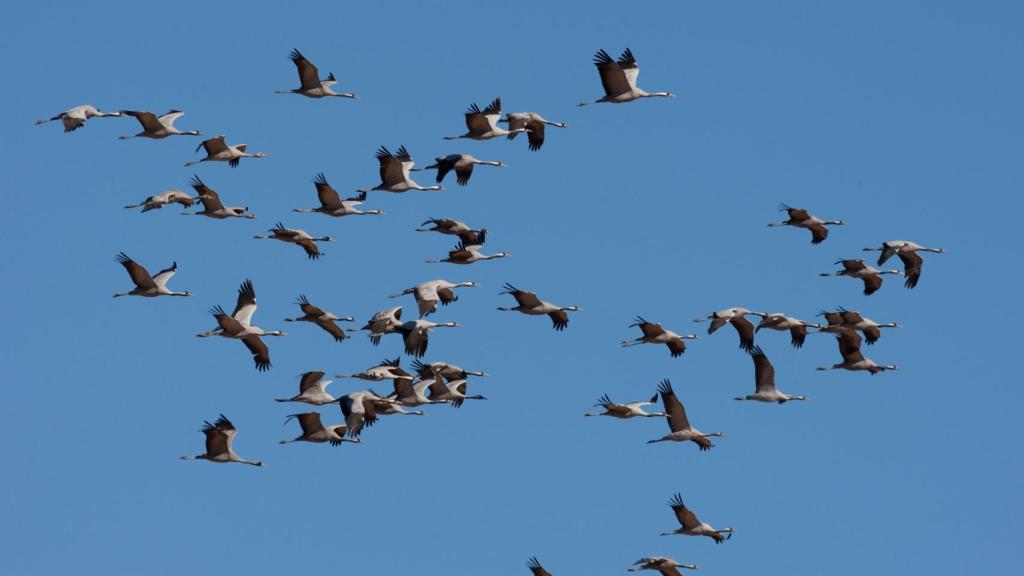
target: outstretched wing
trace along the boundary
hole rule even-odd
[[[314,181],[316,188],[319,200],[323,208],[332,210],[341,208],[342,204],[338,193],[334,188],[330,186],[326,179],[325,174],[319,173]]]
[[[322,371],[311,371],[302,374],[300,382],[300,394],[305,392],[308,390],[316,388],[320,388],[320,381],[326,373]]]
[[[658,389],[661,394],[663,404],[666,412],[666,416],[671,432],[675,432],[683,430],[689,429],[690,427],[684,407],[675,394],[670,382],[667,378],[661,381]]]
[[[376,157],[378,159],[380,176],[382,183],[385,187],[400,183],[405,181],[405,174],[400,158],[393,154],[385,147],[381,146],[378,150]]]
[[[232,315],[232,317],[244,326],[249,326],[253,315],[257,308],[255,292],[251,280],[247,279],[240,285],[236,302],[236,307]]]
[[[923,262],[923,258],[915,252],[907,252],[901,251],[896,253],[904,265],[904,273],[906,277],[905,282],[905,287],[909,289],[914,288],[917,284],[921,274]]]
[[[271,366],[269,353],[269,349],[259,336],[253,335],[249,335],[242,338],[242,341],[252,354],[256,367],[258,371],[267,371]]]
[[[669,503],[675,514],[680,525],[685,529],[693,529],[699,527],[701,523],[694,513],[687,508],[683,502],[680,494],[676,493]]]
[[[303,239],[295,243],[303,248],[307,255],[309,259],[314,260],[318,259],[320,257],[321,253],[316,243],[311,240],[307,239]]]
[[[621,69],[622,69],[630,88],[635,88],[639,70],[637,62],[630,49],[628,47],[621,55],[617,62]]]
[[[752,323],[743,316],[736,316],[729,321],[731,325],[735,328],[739,336],[740,347],[748,352],[754,345],[754,336],[755,328]]]
[[[204,148],[208,156],[213,156],[228,149],[228,148],[225,142],[225,136],[221,135],[204,141],[199,145]]]
[[[290,58],[296,66],[299,74],[302,90],[309,90],[321,87],[317,68],[302,55],[296,48],[290,54]]]
[[[534,576],[552,576],[546,569],[544,569],[536,557],[531,557],[526,564]]]
[[[215,211],[222,210],[224,207],[217,192],[210,188],[195,174],[191,181],[191,185],[197,193],[206,211]]]
[[[140,123],[146,131],[157,131],[162,129],[163,127],[153,112],[143,111],[132,111],[124,110],[120,113],[122,114],[135,117]]]
[[[535,293],[520,290],[506,282],[502,293],[510,294],[514,297],[519,305],[528,308],[533,308],[541,306],[542,302]]]
[[[176,262],[173,262],[171,266],[158,272],[153,278],[153,281],[159,286],[165,286],[172,276],[173,277],[176,272],[177,267]]]
[[[131,279],[136,286],[140,288],[151,288],[155,287],[155,282],[146,269],[122,252],[116,257],[116,261],[123,265],[129,274]]]
[[[537,151],[542,147],[545,137],[545,123],[534,119],[531,119],[526,125],[527,131],[528,129],[527,135],[529,146],[528,146],[531,151]]]
[[[630,85],[626,75],[621,66],[613,60],[607,52],[602,49],[594,55],[594,63],[598,70],[606,95],[610,97],[625,93],[630,90]]]
[[[760,347],[754,347],[748,351],[753,361],[755,368],[755,377],[756,389],[758,392],[767,391],[775,390],[775,370],[774,368]]]
[[[555,331],[563,331],[568,325],[569,321],[569,317],[567,312],[563,310],[556,310],[547,314],[552,320]]]
[[[490,129],[490,125],[483,113],[474,102],[469,108],[465,114],[465,120],[469,133],[487,133]]]

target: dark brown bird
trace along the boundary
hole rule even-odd
[[[217,463],[227,463],[232,462],[260,466],[264,465],[263,461],[245,459],[233,451],[232,445],[237,432],[236,427],[221,413],[215,423],[205,422],[201,431],[205,436],[205,443],[206,453],[194,456],[182,456],[181,460],[205,460]]]
[[[699,520],[693,512],[686,507],[682,500],[681,495],[677,493],[673,497],[669,502],[670,507],[672,508],[681,527],[672,532],[665,532],[660,535],[669,535],[678,534],[698,536],[706,536],[711,538],[718,544],[731,537],[732,532],[735,532],[733,528],[714,529],[712,526]]]
[[[671,433],[659,439],[649,440],[648,444],[665,441],[681,442],[686,441],[691,441],[698,445],[700,451],[710,450],[715,445],[707,438],[725,436],[724,432],[703,433],[690,425],[685,409],[675,394],[668,379],[663,379],[659,385],[658,389],[661,395],[664,408],[667,415],[666,417]]]
[[[301,435],[291,440],[281,440],[278,444],[286,444],[296,442],[302,442],[321,443],[328,442],[333,446],[338,446],[345,442],[358,443],[362,442],[357,438],[353,439],[345,438],[347,427],[343,425],[326,426],[322,423],[320,413],[316,412],[305,412],[307,413],[291,414],[286,418],[285,424],[294,419],[298,420],[302,431]]]
[[[528,146],[531,151],[538,151],[543,145],[545,138],[545,126],[549,125],[560,128],[567,128],[566,124],[562,122],[555,122],[546,120],[539,114],[532,112],[521,112],[519,113],[508,113],[505,118],[500,119],[498,123],[507,123],[510,129],[514,129],[525,128],[527,132]],[[519,133],[510,133],[507,138],[510,140],[514,139]]]
[[[698,318],[693,321],[699,323],[711,320],[707,333],[712,334],[727,323],[731,324],[735,329],[739,337],[739,346],[746,351],[752,350],[754,343],[755,326],[744,317],[748,315],[755,315],[765,318],[768,314],[760,312],[754,312],[745,308],[730,308],[715,312],[704,318]]]
[[[567,306],[561,307],[539,299],[535,293],[520,290],[506,282],[502,294],[511,294],[516,300],[518,305],[514,307],[497,307],[501,311],[516,311],[528,315],[547,315],[551,318],[555,331],[562,331],[568,326],[569,320],[568,312],[576,312],[582,309],[576,306]]]
[[[664,329],[660,323],[650,322],[639,316],[637,316],[634,323],[629,327],[639,327],[644,335],[633,340],[626,340],[622,342],[622,346],[626,347],[641,344],[663,344],[667,346],[672,357],[680,357],[686,350],[685,339],[697,339],[698,335],[692,334],[680,335],[674,332]]]
[[[433,226],[429,228],[417,228],[416,231],[423,232],[433,231],[448,235],[454,235],[458,236],[461,242],[466,245],[482,245],[486,229],[472,229],[462,222],[446,218],[439,219],[435,218],[431,218],[421,224],[421,227],[431,223]]]
[[[318,69],[301,54],[297,49],[293,49],[289,56],[297,69],[301,84],[300,88],[287,90],[276,90],[275,93],[284,94],[293,93],[312,98],[332,97],[357,98],[356,94],[348,92],[340,93],[335,92],[331,87],[337,83],[335,76],[331,72],[326,79],[320,79]]]
[[[817,370],[822,371],[837,369],[843,369],[853,371],[868,371],[871,375],[888,370],[899,370],[896,365],[878,365],[874,361],[863,356],[860,349],[862,340],[861,336],[851,326],[841,325],[830,326],[821,329],[821,331],[835,334],[843,362],[827,367],[818,367]]]
[[[272,239],[295,244],[303,248],[309,259],[316,260],[323,254],[319,249],[315,242],[333,242],[334,240],[330,236],[312,237],[303,230],[286,228],[282,223],[278,222],[275,227],[269,230],[270,235],[255,235],[254,239]]]
[[[780,204],[780,211],[786,211],[790,217],[787,220],[780,223],[768,223],[768,227],[789,226],[811,230],[812,237],[811,244],[819,244],[827,238],[829,232],[826,225],[844,225],[845,221],[839,220],[825,221],[810,214],[804,209],[790,207],[785,204]]]
[[[878,270],[868,265],[861,259],[842,259],[835,262],[835,264],[842,264],[843,269],[827,273],[821,273],[820,276],[846,276],[861,279],[864,285],[864,295],[870,295],[877,291],[883,284],[882,275],[889,274],[893,274],[897,275],[902,274],[899,270]]]
[[[411,171],[423,171],[433,169],[437,170],[436,182],[440,184],[448,173],[453,170],[455,171],[457,184],[461,187],[467,185],[472,174],[474,165],[486,165],[500,167],[507,167],[507,165],[500,161],[482,161],[470,155],[460,154],[452,154],[450,155],[437,157],[434,164],[421,168],[415,168]]]
[[[354,317],[339,317],[332,313],[324,311],[310,303],[305,295],[301,294],[296,302],[305,315],[295,318],[285,318],[285,321],[294,322],[309,322],[315,324],[328,333],[337,341],[340,342],[347,338],[343,329],[338,326],[337,321],[355,322]]]

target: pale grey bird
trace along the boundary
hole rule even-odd
[[[510,130],[516,130],[522,128],[527,130],[528,146],[531,151],[538,151],[542,146],[545,139],[545,126],[551,126],[559,128],[567,128],[567,123],[550,121],[544,118],[539,114],[532,112],[519,112],[517,113],[509,113],[498,122],[501,123],[507,123]],[[514,139],[518,134],[518,132],[512,132],[506,137],[510,140]]]
[[[86,121],[91,118],[98,117],[119,117],[123,115],[119,112],[112,112],[106,113],[102,112],[90,105],[82,105],[70,109],[48,119],[42,119],[35,122],[36,125],[59,120],[62,122],[65,132],[71,132],[85,125]]]
[[[681,564],[671,558],[658,556],[644,557],[634,563],[632,567],[627,569],[627,571],[653,570],[658,572],[663,576],[682,576],[677,568],[683,568],[693,570],[700,568],[695,564]]]

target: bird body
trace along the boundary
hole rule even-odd
[[[752,323],[746,319],[745,315],[756,315],[764,318],[768,314],[759,312],[755,312],[745,308],[735,307],[717,311],[704,318],[698,318],[693,321],[700,323],[711,320],[707,333],[712,334],[727,323],[731,324],[735,329],[739,337],[739,346],[747,352],[754,346],[754,339],[755,329]]]
[[[199,177],[194,175],[191,184],[194,189],[198,194],[197,199],[202,203],[204,210],[196,212],[183,212],[184,215],[199,215],[220,220],[228,218],[234,218],[255,219],[257,215],[244,213],[249,209],[246,207],[232,207],[223,205],[217,192],[207,186]]]
[[[884,242],[878,247],[872,247],[864,248],[864,251],[881,251],[878,261],[878,265],[882,265],[895,254],[904,263],[905,287],[909,289],[916,287],[921,274],[923,259],[917,252],[945,253],[943,248],[926,247],[909,241],[896,240]]]
[[[346,421],[346,433],[348,438],[358,439],[364,427],[372,426],[377,421],[377,408],[380,404],[390,402],[369,390],[363,390],[344,395],[333,402],[339,404]]]
[[[142,207],[142,213],[161,208],[166,205],[177,203],[186,208],[193,206],[200,199],[197,197],[190,197],[186,193],[176,189],[171,189],[148,197],[140,203],[132,205],[125,205],[124,208],[127,209]]]
[[[452,250],[450,250],[447,257],[440,260],[428,259],[426,263],[436,263],[445,262],[455,264],[466,265],[485,260],[489,260],[502,258],[510,256],[505,252],[499,252],[489,255],[483,254],[480,250],[483,246],[486,239],[486,230],[480,230],[476,237],[475,242],[469,243],[464,239]]]
[[[634,563],[633,567],[627,569],[627,571],[653,570],[658,572],[663,576],[682,576],[678,569],[681,568],[695,570],[699,568],[696,564],[681,564],[674,560],[667,557],[654,556],[642,558]]]
[[[433,381],[432,379],[415,382],[412,377],[404,376],[392,379],[392,384],[395,391],[386,398],[404,407],[414,407],[431,404],[444,403],[444,400],[433,399],[429,398],[425,395],[425,391]]]
[[[431,218],[421,224],[422,227],[432,223],[431,228],[417,228],[416,231],[421,232],[437,232],[447,235],[457,235],[463,245],[483,245],[483,239],[486,235],[486,229],[475,230],[471,228],[463,222],[445,218],[440,219],[436,218]]]
[[[661,381],[658,389],[661,395],[666,417],[670,430],[669,434],[659,439],[648,440],[648,444],[666,441],[678,442],[691,441],[698,445],[700,451],[710,450],[714,446],[708,437],[721,437],[726,435],[722,432],[703,433],[690,425],[685,409],[675,394],[669,381],[666,379]]]
[[[779,331],[789,331],[791,335],[791,343],[794,348],[801,348],[805,340],[808,327],[821,328],[820,324],[807,322],[779,313],[769,313],[764,316],[755,329],[755,333],[764,328]]]
[[[268,156],[264,153],[260,152],[252,153],[246,153],[247,144],[227,145],[223,134],[204,141],[196,148],[196,152],[200,148],[204,148],[207,156],[199,160],[186,162],[185,168],[201,162],[213,162],[218,161],[228,162],[229,166],[233,168],[238,166],[242,158],[263,158]]]
[[[194,456],[181,456],[182,460],[204,460],[216,463],[239,463],[257,466],[264,466],[262,461],[245,459],[233,451],[233,441],[237,433],[236,428],[222,413],[214,423],[205,422],[201,430],[206,437],[206,451],[202,454]]]
[[[322,423],[321,416],[318,412],[307,412],[288,415],[285,421],[286,425],[290,420],[297,419],[302,431],[301,435],[291,440],[282,440],[278,444],[285,444],[297,442],[324,443],[328,442],[335,447],[345,442],[358,443],[362,442],[357,438],[353,439],[345,438],[347,427],[343,425],[326,426]]]
[[[804,209],[790,207],[785,204],[780,204],[780,211],[787,211],[789,218],[781,223],[769,223],[768,227],[789,226],[811,230],[812,236],[811,244],[818,244],[824,241],[827,237],[829,232],[826,226],[831,225],[844,225],[845,221],[837,220],[826,221],[810,214]]]
[[[370,332],[368,336],[373,345],[379,345],[380,339],[383,335],[396,332],[401,325],[402,306],[399,306],[378,312],[359,330],[366,330]]]
[[[886,323],[879,323],[864,317],[856,311],[851,311],[840,307],[838,311],[834,312],[823,312],[819,315],[824,315],[830,326],[842,325],[850,327],[862,333],[868,345],[873,345],[881,336],[881,328],[898,328],[902,327],[896,322]]]
[[[397,357],[393,360],[383,360],[377,365],[357,373],[349,374],[336,374],[336,377],[343,378],[355,378],[364,380],[375,381],[390,380],[398,378],[411,378],[412,375],[400,367],[400,357]]]
[[[492,103],[482,110],[474,103],[470,105],[465,114],[465,121],[468,129],[467,133],[457,136],[445,136],[446,140],[464,139],[481,140],[487,140],[503,136],[507,136],[526,131],[526,127],[507,130],[499,127],[498,123],[501,117],[501,97],[495,99]]]
[[[286,228],[282,223],[278,222],[274,228],[269,229],[270,235],[255,235],[254,239],[272,239],[295,244],[303,248],[309,259],[314,260],[318,259],[323,254],[319,249],[315,242],[333,242],[334,240],[330,236],[314,237],[311,236],[303,230]]]
[[[334,381],[322,379],[325,373],[322,371],[311,371],[302,374],[300,382],[300,393],[290,398],[278,398],[274,401],[281,402],[298,402],[316,405],[331,403],[335,402],[335,398],[326,392],[326,388]]]
[[[369,189],[356,189],[360,193],[365,193],[371,191],[383,191],[397,193],[402,193],[411,190],[445,190],[443,186],[435,185],[425,187],[421,186],[411,179],[409,175],[415,164],[411,156],[404,146],[400,146],[397,153],[391,153],[385,146],[380,146],[376,154],[379,165],[379,170],[381,183]]]
[[[81,105],[65,111],[48,119],[42,119],[35,122],[36,125],[59,120],[62,122],[65,132],[71,132],[85,125],[86,121],[91,118],[98,117],[119,117],[123,114],[119,112],[112,112],[106,113],[102,112],[90,105]]]
[[[442,279],[437,279],[421,283],[398,294],[389,295],[389,298],[396,298],[410,294],[414,295],[419,311],[419,317],[423,318],[435,312],[439,302],[443,305],[447,305],[459,299],[454,292],[455,289],[463,287],[479,287],[477,283],[472,281],[452,283]]]
[[[177,292],[169,290],[166,285],[176,272],[177,268],[176,261],[170,267],[160,271],[155,276],[151,276],[147,270],[122,252],[114,259],[124,266],[136,287],[129,292],[114,293],[113,297],[130,296],[154,297],[161,296],[191,296],[191,292],[187,291]]]
[[[551,318],[555,331],[562,331],[568,326],[569,318],[567,312],[576,312],[582,309],[576,306],[559,306],[539,299],[535,293],[520,290],[506,282],[502,294],[510,294],[517,300],[517,307],[497,307],[501,311],[514,311],[529,315],[547,315]]]
[[[367,192],[361,192],[356,196],[342,200],[336,190],[330,186],[323,173],[319,173],[314,181],[317,190],[320,206],[313,208],[297,208],[292,210],[296,212],[317,212],[334,217],[357,215],[383,215],[383,210],[361,210],[357,207],[365,203]]]
[[[620,419],[629,419],[637,417],[664,417],[668,415],[663,412],[646,412],[642,407],[656,404],[658,394],[656,393],[653,397],[646,401],[640,401],[623,404],[612,402],[607,394],[600,397],[598,403],[594,405],[603,407],[605,411],[602,413],[585,413],[584,416],[608,416]]]
[[[151,112],[122,110],[120,114],[136,118],[142,126],[143,130],[135,135],[120,136],[119,139],[128,139],[142,137],[153,139],[161,139],[175,135],[183,135],[198,136],[202,133],[195,130],[181,131],[172,124],[185,113],[178,110],[171,110],[159,117]]]
[[[459,366],[445,362],[435,362],[427,364],[419,360],[414,360],[411,365],[420,377],[424,379],[432,377],[435,371],[438,371],[441,376],[449,380],[466,379],[470,376],[485,377],[488,373],[481,371],[469,371],[464,369]]]
[[[305,295],[301,294],[296,302],[300,307],[304,315],[300,317],[290,318],[285,318],[285,321],[294,322],[308,322],[318,326],[332,336],[336,341],[340,342],[347,338],[343,329],[337,325],[337,321],[355,322],[355,319],[351,317],[339,317],[332,313],[323,310],[311,304]]]
[[[657,92],[649,93],[637,87],[636,83],[639,73],[639,67],[630,49],[626,48],[617,61],[612,59],[608,53],[602,49],[597,52],[594,57],[594,63],[598,70],[605,93],[602,97],[592,102],[581,102],[578,106],[585,106],[590,104],[603,103],[621,104],[643,98],[656,97],[676,97],[671,92]]]
[[[320,79],[318,69],[301,54],[296,48],[288,56],[296,66],[301,84],[300,88],[287,90],[276,90],[275,93],[293,93],[311,98],[336,97],[341,97],[353,99],[357,98],[356,94],[348,92],[339,93],[334,91],[332,87],[338,82],[332,72],[326,79]]]
[[[542,146],[545,139],[545,126],[553,126],[559,128],[567,128],[566,124],[562,122],[556,122],[547,120],[539,114],[532,112],[520,112],[516,113],[509,113],[497,122],[502,123],[507,123],[510,131],[513,131],[506,137],[510,140],[514,139],[518,134],[518,130],[523,129],[527,132],[528,142],[528,146],[531,151],[538,151]]]
[[[669,535],[678,534],[696,536],[706,536],[711,538],[718,544],[729,538],[734,530],[733,528],[714,529],[710,524],[700,521],[695,514],[686,507],[682,500],[681,495],[677,493],[668,503],[673,510],[681,527],[672,532],[663,533],[660,535]]]
[[[903,273],[898,270],[879,270],[868,265],[861,259],[842,259],[835,262],[835,264],[841,264],[844,269],[826,273],[821,273],[820,276],[846,276],[861,279],[864,285],[864,295],[870,295],[877,291],[882,285],[883,281],[882,275],[891,274],[899,275]]]
[[[860,350],[862,338],[851,326],[838,324],[824,327],[819,331],[833,333],[836,337],[840,353],[843,358],[843,362],[827,367],[818,367],[817,370],[822,371],[834,369],[843,369],[853,371],[867,371],[873,375],[888,370],[899,370],[896,365],[879,365],[872,360],[864,357]]]
[[[633,340],[627,340],[622,342],[622,346],[626,347],[641,344],[665,344],[669,349],[672,357],[677,357],[682,355],[686,351],[685,339],[696,339],[699,337],[693,334],[680,335],[672,331],[666,329],[659,323],[650,322],[639,316],[637,316],[634,323],[629,327],[639,327],[643,334],[639,337]]]
[[[268,331],[251,324],[251,320],[257,308],[255,292],[251,281],[247,279],[243,282],[238,291],[238,296],[234,312],[230,316],[218,305],[211,308],[210,313],[216,319],[218,326],[212,330],[198,334],[198,337],[220,336],[225,338],[241,340],[252,354],[257,370],[266,371],[271,367],[268,346],[262,341],[261,336],[285,336],[285,332],[278,330]]]
[[[458,327],[462,325],[456,322],[446,322],[438,323],[422,319],[416,319],[418,320],[408,321],[399,326],[397,330],[403,337],[405,353],[417,357],[422,357],[426,352],[429,340],[429,333],[433,328],[440,327]]]
[[[413,168],[412,171],[421,171],[433,169],[437,170],[436,182],[440,184],[448,173],[454,170],[456,177],[457,184],[464,187],[468,182],[473,172],[474,165],[486,165],[498,167],[507,167],[507,165],[500,161],[486,161],[480,160],[471,155],[459,154],[449,154],[451,155],[437,157],[434,164],[420,168]]]
[[[775,369],[759,346],[755,346],[748,352],[753,360],[755,371],[755,393],[741,397],[735,397],[735,400],[748,400],[764,402],[775,402],[781,404],[791,400],[807,400],[806,396],[796,396],[783,393],[776,388],[775,381]]]
[[[458,378],[448,381],[441,375],[441,367],[435,367],[432,375],[428,378],[421,380],[418,386],[429,389],[430,393],[429,398],[432,402],[443,403],[449,403],[457,408],[462,406],[466,400],[486,400],[485,395],[468,395],[468,379]]]

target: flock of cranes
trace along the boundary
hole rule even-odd
[[[354,317],[337,315],[313,304],[304,293],[296,299],[302,315],[283,321],[312,323],[340,343],[350,338],[348,332],[365,332],[375,347],[389,334],[400,336],[404,353],[414,358],[411,373],[401,367],[401,357],[383,361],[360,372],[335,377],[390,384],[381,394],[370,387],[332,397],[323,370],[302,373],[298,394],[275,402],[339,407],[344,423],[326,424],[320,411],[287,414],[286,422],[297,421],[302,434],[279,443],[362,443],[362,433],[386,415],[424,415],[422,408],[440,404],[458,408],[470,400],[486,400],[485,395],[469,393],[470,380],[488,375],[445,362],[423,362],[434,329],[462,325],[453,321],[437,322],[425,319],[459,300],[458,289],[479,287],[478,282],[433,279],[402,290],[388,298],[414,297],[419,316],[403,320],[403,305],[381,310],[359,328],[343,328],[341,323],[357,325]],[[789,333],[792,347],[802,348],[810,334],[833,334],[843,361],[817,370],[842,369],[875,373],[898,369],[895,365],[876,363],[861,353],[863,339],[871,346],[881,338],[883,328],[898,328],[897,323],[878,323],[846,308],[821,312],[822,322],[810,322],[779,312],[761,312],[733,306],[693,320],[707,325],[708,336],[728,324],[737,332],[740,349],[753,360],[755,390],[734,400],[781,404],[808,398],[784,393],[776,387],[775,369],[755,338],[762,329]],[[294,209],[296,213],[320,213],[328,216],[383,215],[380,209],[361,210],[371,192],[401,192],[445,189],[440,185],[452,170],[458,186],[467,186],[476,166],[508,167],[501,160],[481,160],[467,154],[438,155],[433,164],[417,169],[409,151],[402,145],[394,153],[382,145],[376,153],[381,183],[343,199],[321,171],[313,180],[320,206]],[[665,417],[669,432],[647,443],[692,442],[702,452],[710,451],[725,432],[703,432],[692,426],[684,404],[668,379],[663,379],[650,399],[618,404],[603,394],[598,403],[604,412],[586,412],[585,416],[607,416],[621,420]],[[283,330],[267,330],[252,323],[257,307],[255,286],[246,278],[238,289],[236,305],[230,315],[218,304],[209,309],[217,326],[196,335],[203,338],[216,336],[242,341],[259,372],[272,369],[268,337],[285,337]],[[544,143],[545,127],[567,128],[565,123],[550,121],[534,111],[502,114],[501,98],[495,98],[484,110],[473,103],[465,114],[466,133],[445,140],[513,138],[525,132],[530,150],[538,151]],[[864,251],[880,251],[879,267],[895,255],[903,262],[903,270],[879,270],[858,259],[840,259],[841,269],[822,276],[849,276],[863,281],[865,296],[881,289],[883,275],[904,275],[906,288],[914,288],[921,278],[922,252],[943,253],[943,249],[902,241],[890,241]],[[128,206],[146,212],[179,203],[187,214],[217,219],[257,217],[247,207],[225,206],[217,192],[195,175],[191,182],[195,197],[179,190],[169,190]],[[644,98],[675,96],[668,92],[646,92],[636,86],[640,67],[628,48],[617,61],[601,49],[594,59],[605,94],[591,103],[621,104]],[[79,129],[91,118],[131,116],[139,122],[143,131],[121,139],[202,135],[198,130],[180,131],[173,125],[184,113],[176,109],[159,116],[147,111],[102,112],[85,104],[38,123],[61,120],[67,133]],[[430,217],[416,230],[458,237],[458,244],[442,259],[426,261],[464,265],[510,256],[505,252],[483,253],[488,231],[454,219]],[[222,413],[213,423],[204,423],[205,453],[181,458],[263,466],[263,461],[244,458],[233,450],[237,429]],[[548,316],[557,332],[568,330],[571,314],[583,311],[579,306],[554,304],[506,282],[500,294],[511,296],[517,304],[496,309],[532,316]],[[135,288],[113,296],[193,296],[189,291],[172,291],[167,285],[177,271],[177,263],[154,274],[122,252],[115,258],[126,270]],[[336,79],[332,73],[322,80],[316,67],[296,49],[289,55],[299,74],[300,88],[276,91],[317,99],[327,97],[357,98],[355,93],[335,92]],[[681,358],[697,335],[678,333],[638,315],[629,328],[639,328],[641,336],[621,342],[623,347],[645,344],[666,345],[672,358]],[[715,528],[698,518],[677,493],[669,502],[680,527],[663,535],[705,536],[720,544],[732,536],[733,528]],[[280,222],[256,239],[271,239],[300,246],[311,261],[325,256],[318,244],[335,241],[328,235],[315,236]],[[236,168],[242,158],[265,158],[268,154],[248,152],[245,144],[228,145],[223,134],[200,142],[206,157],[186,163],[225,162]],[[845,225],[843,220],[825,220],[783,204],[788,219],[767,226],[791,226],[811,231],[811,244],[822,244],[829,236],[829,226]],[[629,570],[656,570],[664,576],[679,576],[679,568],[697,569],[667,557],[653,556],[640,559]],[[436,185],[421,186],[410,177],[411,172],[436,170]],[[527,564],[535,576],[551,576],[534,557]],[[187,211],[199,203],[203,210]],[[760,317],[756,326],[748,317]]]

